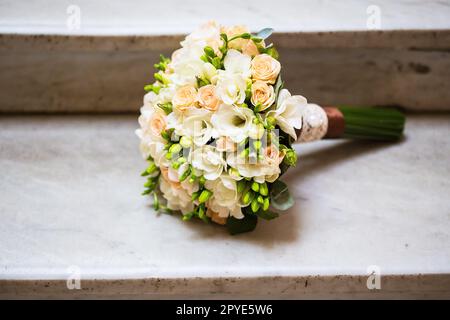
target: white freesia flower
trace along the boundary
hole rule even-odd
[[[307,99],[302,96],[298,95],[292,96],[287,89],[282,89],[279,94],[276,109],[267,112],[266,116],[275,118],[276,122],[281,129],[295,139],[297,139],[295,129],[301,129],[302,123],[302,111],[301,109],[305,107],[307,103]]]
[[[225,167],[226,167],[226,163],[223,159],[221,153],[217,151],[215,147],[207,145],[194,149],[190,154],[190,161],[193,167],[198,171],[202,172],[206,180],[214,180],[218,178],[222,173]]]
[[[205,185],[207,189],[213,191],[213,196],[208,202],[208,207],[214,211],[218,213],[219,217],[227,218],[228,216],[232,216],[238,219],[240,219],[244,217],[242,213],[241,208],[239,205],[239,196],[237,192],[237,185],[235,180],[230,177],[226,174],[222,174],[218,179],[211,181],[207,181]]]
[[[194,208],[194,204],[191,199],[191,197],[185,189],[181,188],[174,188],[172,184],[168,182],[165,178],[160,178],[160,189],[164,197],[167,201],[167,208],[174,210],[180,210],[184,214],[191,212]]]
[[[232,73],[239,74],[242,78],[246,79],[250,77],[251,73],[251,58],[247,55],[243,54],[235,49],[229,49],[224,59],[224,66],[227,73]]]
[[[216,92],[221,101],[228,105],[241,104],[245,101],[246,95],[247,81],[241,75],[237,73],[233,73],[225,71],[220,71],[218,76]]]
[[[221,105],[216,113],[213,114],[211,118],[211,123],[213,124],[214,128],[220,136],[227,136],[231,138],[234,142],[238,143],[247,137],[255,116],[254,115],[253,111],[248,108],[242,107],[225,105]]]
[[[199,58],[203,55],[203,47],[193,47],[191,48],[182,48],[178,50],[175,59],[170,63],[170,67],[173,72],[165,77],[171,82],[178,86],[182,86],[188,84],[196,85],[196,76],[208,80],[214,84],[217,82],[217,78],[218,72],[214,66],[210,63],[206,63]]]
[[[186,136],[191,137],[195,145],[200,146],[204,145],[212,138],[213,134],[213,130],[212,126],[210,122],[211,118],[211,111],[204,109],[191,108],[185,113],[183,118],[182,125],[178,126],[179,130],[176,130],[176,134],[180,136]]]

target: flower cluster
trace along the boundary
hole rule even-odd
[[[280,73],[281,67],[275,46],[264,44],[272,29],[263,29],[257,34],[251,34],[245,27],[237,26],[226,28],[210,21],[181,41],[181,48],[172,53],[171,59],[161,56],[155,67],[158,71],[154,74],[155,82],[144,87],[147,92],[139,119],[140,128],[136,131],[141,141],[140,150],[150,166],[141,174],[147,177],[144,194],[153,194],[155,209],[171,212],[181,212],[184,221],[194,217],[227,225],[232,233],[252,230],[258,217],[270,219],[279,215],[270,209],[286,209],[293,203],[286,187],[278,178],[290,166],[296,164],[296,154],[290,145],[296,138],[296,129],[300,129],[302,124],[301,108],[308,102],[301,96],[291,96],[288,90],[282,88]]]

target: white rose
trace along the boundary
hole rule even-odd
[[[225,218],[229,216],[232,216],[238,219],[240,219],[244,217],[242,213],[241,208],[239,205],[239,196],[237,192],[237,188],[236,181],[227,175],[223,174],[217,179],[213,181],[207,181],[205,185],[207,189],[211,190],[213,192],[213,196],[209,199],[208,204],[208,208],[218,213],[219,217]]]
[[[227,73],[235,73],[241,75],[245,79],[249,78],[251,74],[251,58],[247,55],[243,54],[235,49],[229,49],[224,59],[224,66]]]
[[[205,179],[210,180],[214,180],[218,178],[222,173],[226,164],[222,157],[221,153],[217,151],[215,147],[208,145],[206,145],[196,149],[190,153],[190,162],[195,169],[203,173]]]
[[[306,107],[307,101],[303,96],[298,95],[292,96],[287,89],[282,89],[279,94],[276,109],[267,112],[266,116],[275,118],[276,122],[281,129],[295,139],[297,139],[295,129],[301,129],[302,123],[302,108]]]
[[[220,100],[229,105],[237,104],[241,104],[245,101],[247,84],[246,80],[239,74],[229,72],[225,71],[219,71],[218,79],[217,83],[216,92]]]
[[[194,210],[194,205],[191,199],[191,197],[185,189],[181,188],[174,188],[165,178],[161,178],[159,186],[162,193],[164,197],[167,201],[167,208],[174,210],[180,210],[184,215]]]
[[[211,118],[211,122],[213,125],[219,136],[227,136],[231,138],[234,142],[238,143],[247,137],[255,116],[254,115],[253,111],[248,108],[242,107],[225,105],[221,105],[218,110],[213,114]]]
[[[204,48],[205,46],[209,46],[213,48],[216,53],[219,53],[219,48],[222,44],[222,40],[220,36],[221,31],[221,27],[217,22],[213,21],[209,21],[198,29],[194,31],[185,38],[180,44],[184,47],[200,47]]]

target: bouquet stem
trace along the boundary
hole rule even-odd
[[[324,109],[328,119],[328,127],[327,132],[324,138],[344,138],[388,141],[392,141],[400,139],[403,133],[405,122],[405,116],[397,110],[389,108],[368,107],[364,108],[343,106],[337,107],[325,107]]]

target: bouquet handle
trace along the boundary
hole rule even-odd
[[[399,140],[403,135],[405,123],[405,118],[404,114],[397,110],[392,108],[366,107],[333,106],[321,107],[315,104],[308,104],[302,113],[302,125],[301,129],[297,130],[298,142],[306,142],[324,139],[346,138],[385,141],[392,141]]]

